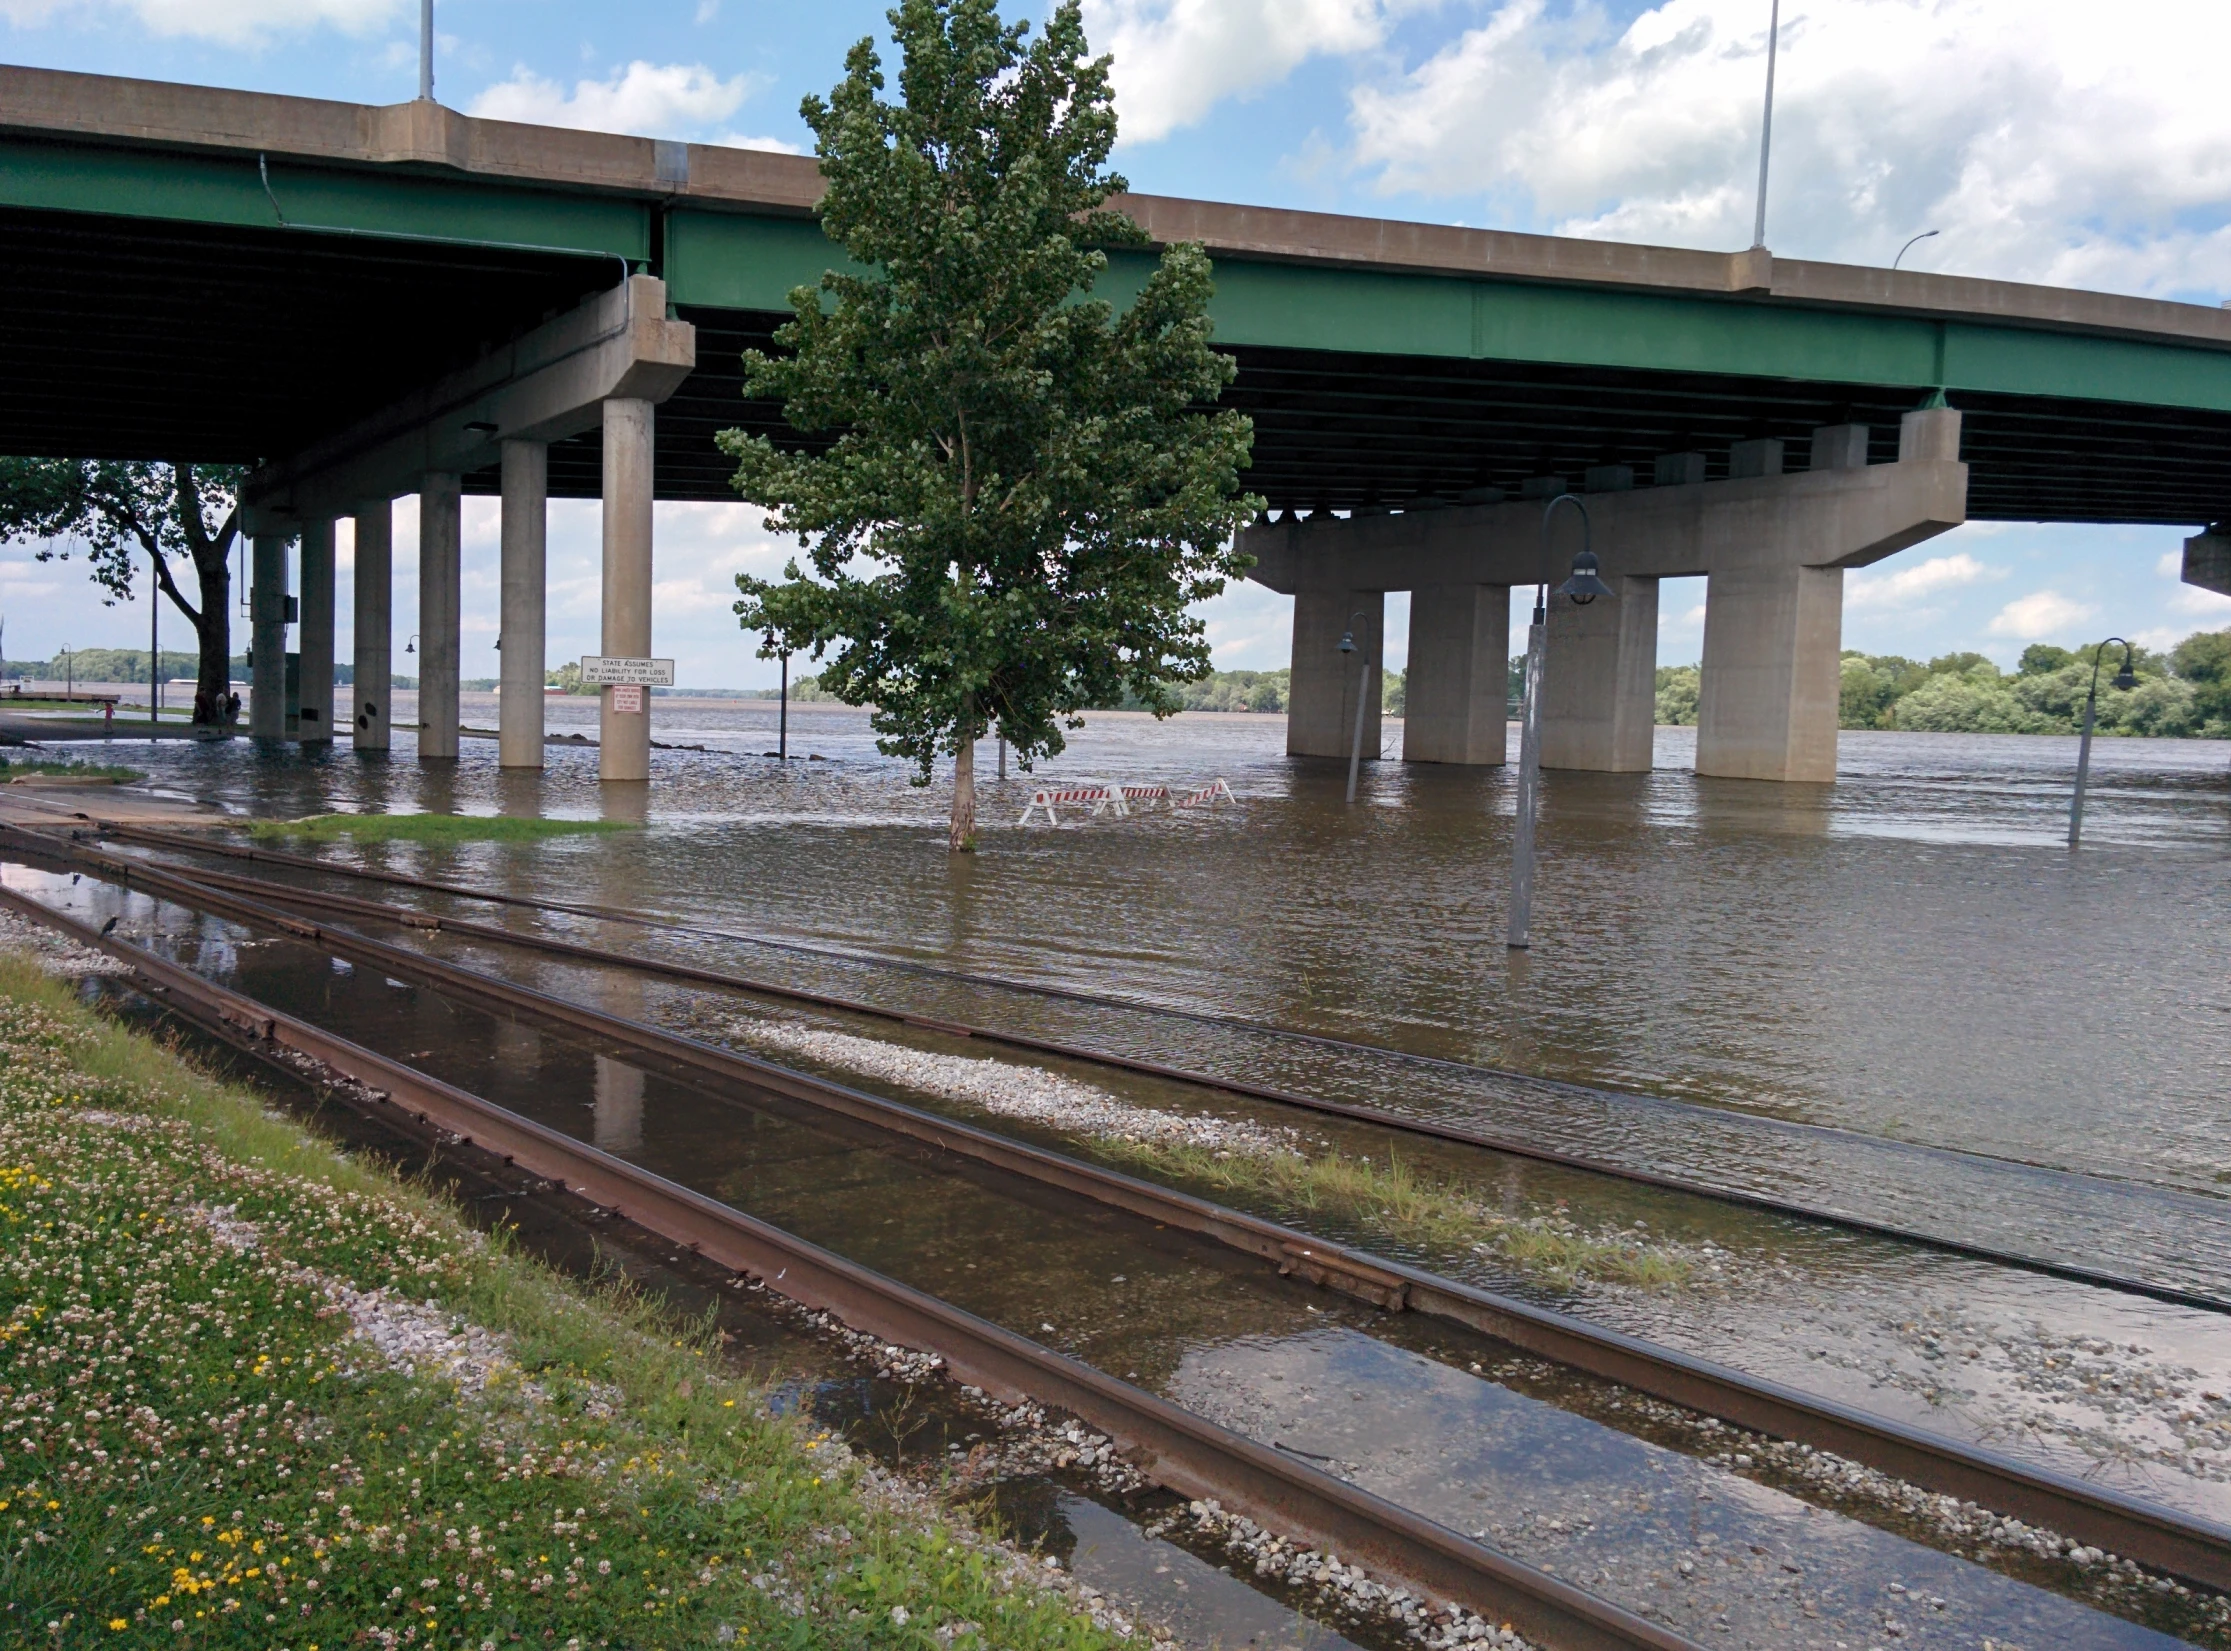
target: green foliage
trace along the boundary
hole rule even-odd
[[[1907,731],[2065,734],[2078,732],[2098,662],[2097,731],[2107,735],[2231,738],[2231,631],[2190,636],[2167,656],[2133,649],[2137,686],[2126,691],[2111,686],[2123,650],[2095,644],[2073,651],[2043,644],[2027,647],[2014,674],[2003,674],[1986,657],[1970,651],[1947,654],[1922,665],[1904,658],[1847,652],[1842,659],[1842,727]]]
[[[11,781],[18,777],[39,775],[85,779],[105,779],[125,784],[147,778],[144,772],[120,765],[69,761],[14,759],[0,758],[0,781]]]
[[[1696,723],[1700,696],[1701,672],[1697,665],[1658,667],[1656,674],[1656,723],[1662,726],[1691,726]]]
[[[195,721],[212,726],[224,722],[230,600],[229,551],[238,531],[237,493],[245,468],[45,458],[0,458],[0,540],[41,539],[38,560],[68,560],[82,548],[93,580],[110,604],[130,596],[143,559],[167,597],[196,629],[198,643]],[[187,599],[172,576],[171,561],[180,557],[193,568],[199,605]]]
[[[635,829],[622,823],[600,820],[417,813],[413,814],[328,814],[290,821],[259,820],[249,825],[250,834],[259,838],[299,838],[315,843],[348,838],[361,842],[407,841],[437,845],[474,841],[526,841],[558,836]]]
[[[1171,245],[1127,312],[1088,295],[1107,264],[1103,246],[1140,244],[1143,232],[1104,203],[1125,181],[1103,169],[1116,134],[1107,59],[1089,60],[1076,0],[1057,6],[1038,41],[1000,19],[993,0],[904,0],[889,16],[904,59],[893,104],[872,41],[857,43],[831,99],[803,103],[828,187],[821,222],[851,264],[790,295],[795,315],[775,335],[786,355],[746,354],[748,394],[780,400],[793,428],[824,439],[808,450],[731,430],[720,441],[737,462],[735,487],[807,550],[810,574],[793,561],[781,583],[738,576],[740,625],[763,635],[762,655],[810,649],[822,687],[847,704],[872,704],[882,750],[913,761],[924,784],[936,755],[963,752],[996,725],[1024,762],[1059,751],[1078,711],[1133,695],[1163,713],[1177,708],[1163,682],[1201,677],[1210,667],[1203,625],[1185,611],[1246,569],[1230,539],[1260,505],[1238,489],[1253,430],[1238,413],[1209,411],[1235,369],[1209,347],[1210,263],[1197,245]],[[960,786],[955,787],[955,847],[964,844]]]
[[[599,690],[595,685],[583,684],[578,660],[570,660],[556,669],[546,672],[545,686],[561,688],[567,695],[596,695]]]

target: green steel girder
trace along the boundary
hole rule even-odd
[[[287,226],[542,248],[646,260],[651,255],[652,204],[618,197],[442,178],[399,168],[362,169],[300,165],[283,159],[270,163],[268,194],[255,157],[132,150],[0,137],[0,205],[239,228]]]

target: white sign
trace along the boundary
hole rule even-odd
[[[675,662],[671,659],[583,656],[580,661],[581,681],[591,685],[628,685],[672,687],[675,680]]]
[[[610,707],[615,714],[642,714],[644,689],[640,685],[623,684],[611,686]]]

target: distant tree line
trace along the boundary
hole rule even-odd
[[[123,685],[144,684],[148,677],[148,650],[90,647],[59,653],[47,660],[0,660],[0,681],[76,681]],[[193,680],[197,672],[198,654],[165,649],[160,656],[163,681]],[[233,655],[228,662],[230,680],[249,680],[249,660],[245,653]],[[353,661],[335,664],[335,684],[353,686]],[[391,678],[393,688],[416,689],[415,676],[398,675]]]
[[[2038,643],[2025,650],[2014,672],[2004,672],[1978,652],[1958,652],[1921,662],[1898,656],[1845,651],[1841,667],[1841,726],[1846,729],[1986,733],[2070,733],[2078,730],[2099,646],[2073,650]],[[2101,733],[2159,737],[2231,738],[2231,629],[2193,634],[2165,652],[2134,650],[2136,686],[2124,692],[2110,686],[2121,661],[2121,649],[2112,647],[2099,671],[2097,727]],[[1699,667],[1660,667],[1656,678],[1657,720],[1662,725],[1692,725],[1697,721]]]

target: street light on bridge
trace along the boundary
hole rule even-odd
[[[1539,754],[1548,595],[1567,596],[1578,607],[1610,594],[1592,549],[1592,524],[1585,504],[1575,495],[1560,493],[1544,509],[1541,532],[1541,576],[1531,622],[1524,679],[1519,790],[1514,836],[1511,896],[1506,944],[1511,950],[1530,947],[1530,921],[1539,790]],[[1583,530],[1583,548],[1572,564],[1571,576],[1552,593],[1549,589],[1550,528],[1558,506],[1569,505],[1580,514]]]
[[[1363,659],[1359,675],[1358,697],[1346,791],[1346,803],[1352,805],[1355,799],[1360,761],[1360,748],[1366,708],[1366,700],[1373,663],[1367,654]],[[1345,655],[1353,655],[1359,651],[1352,632],[1355,621],[1363,616],[1364,609],[1351,614],[1347,628],[1336,647]]]
[[[2133,645],[2121,637],[2109,637],[2095,650],[2094,665],[2082,723],[2075,786],[2071,804],[2068,842],[2071,849],[2079,847],[2095,717],[2100,668],[2107,648],[2118,643],[2125,649],[2123,663],[2110,685],[2119,690],[2128,691],[2136,686]]]

